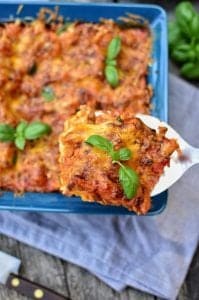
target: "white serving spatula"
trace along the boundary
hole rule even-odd
[[[19,293],[33,299],[52,300],[71,300],[67,297],[65,297],[47,288],[36,283],[32,282],[27,279],[17,275],[21,264],[21,261],[17,258],[5,253],[1,251],[0,252],[0,283],[4,285],[9,288],[13,289]]]
[[[199,149],[196,148],[188,144],[171,126],[164,122],[162,122],[158,119],[152,116],[141,114],[137,114],[136,117],[140,118],[147,126],[153,129],[157,130],[159,126],[166,127],[168,130],[165,137],[176,139],[179,145],[183,155],[177,156],[179,155],[175,152],[172,154],[170,162],[170,167],[165,167],[164,173],[160,178],[158,182],[155,186],[151,194],[151,196],[157,195],[166,190],[171,186],[179,179],[182,177],[186,170],[187,170],[194,165],[199,163]]]

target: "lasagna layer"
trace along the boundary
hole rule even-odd
[[[176,140],[165,138],[166,128],[159,128],[158,132],[147,127],[140,119],[133,117],[119,120],[109,114],[99,115],[87,108],[82,108],[77,114],[66,121],[64,131],[60,137],[60,163],[61,179],[60,183],[62,193],[69,196],[73,195],[80,196],[84,201],[98,202],[105,205],[123,206],[139,214],[145,214],[151,207],[150,193],[164,171],[164,167],[169,165],[170,156],[178,147]],[[109,155],[104,151],[87,144],[86,141],[92,135],[99,135],[106,138],[113,143],[115,151],[122,148],[127,148],[132,151],[132,156],[129,160],[124,162],[124,165],[134,170],[137,174],[139,178],[139,186],[136,195],[131,199],[127,199],[122,188],[119,178],[119,165],[114,163]]]

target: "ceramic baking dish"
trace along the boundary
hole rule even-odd
[[[26,1],[19,16],[17,12],[20,2],[5,2],[0,2],[0,21],[3,22],[17,18],[36,17],[41,7],[46,7],[53,8],[59,5],[60,14],[71,20],[81,20],[85,21],[98,22],[100,18],[111,18],[117,21],[118,18],[128,13],[136,14],[141,16],[148,20],[152,32],[153,38],[152,64],[149,69],[148,82],[152,85],[154,93],[152,100],[152,109],[151,114],[159,118],[164,121],[167,121],[168,115],[168,64],[167,41],[167,24],[166,15],[163,9],[157,6],[151,5],[129,4],[86,3],[82,4],[74,3],[42,2],[32,1]],[[0,210],[19,210],[43,212],[41,211],[52,212],[79,213],[108,214],[133,214],[124,208],[109,206],[104,206],[94,203],[90,203],[82,202],[80,198],[76,197],[65,197],[58,193],[26,193],[22,196],[18,197],[11,192],[3,192],[0,198]],[[167,197],[167,193],[165,192],[153,198],[152,199],[152,206],[147,215],[152,215],[160,213],[166,207]]]

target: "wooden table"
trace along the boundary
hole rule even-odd
[[[159,298],[129,288],[120,293],[115,292],[105,284],[85,270],[72,264],[59,259],[28,246],[13,239],[0,235],[0,250],[4,251],[18,257],[22,260],[22,267],[21,274],[26,277],[49,287],[56,291],[68,296],[73,300],[154,300]],[[199,247],[195,254],[187,276],[178,296],[179,300],[199,300]],[[24,300],[28,298],[20,296],[14,292],[0,285],[0,300]],[[160,4],[165,7],[167,11],[171,12],[177,1],[142,1],[142,3],[147,3]],[[115,2],[126,2],[128,1],[113,1]],[[100,2],[100,0],[92,2]],[[140,2],[138,1],[130,1],[133,2]]]

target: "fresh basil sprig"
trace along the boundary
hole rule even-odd
[[[139,178],[137,174],[134,170],[127,166],[125,166],[119,161],[125,161],[129,160],[132,156],[132,153],[130,149],[126,148],[122,148],[116,151],[114,149],[113,143],[107,139],[99,135],[91,135],[86,141],[86,143],[96,147],[97,148],[101,150],[106,151],[108,155],[110,155],[113,161],[113,163],[115,163],[119,164],[120,168],[119,169],[119,180],[121,184],[124,191],[125,196],[129,199],[131,199],[136,195],[139,184]]]
[[[113,87],[115,88],[119,83],[119,76],[117,67],[117,63],[116,59],[121,50],[121,39],[118,35],[117,37],[114,37],[110,42],[108,46],[107,51],[105,63],[105,71],[104,69],[106,79],[109,84]]]
[[[31,122],[33,123],[28,123],[24,121],[22,121],[14,128],[11,126],[7,124],[0,124],[0,141],[3,142],[14,142],[17,148],[21,150],[25,149],[26,140],[34,140],[39,138],[51,132],[51,128],[49,125],[39,121]]]

